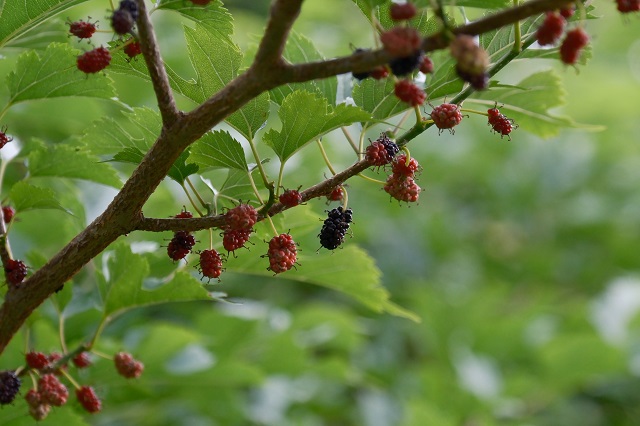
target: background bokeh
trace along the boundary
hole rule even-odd
[[[579,123],[602,126],[602,130],[567,129],[546,141],[516,129],[510,142],[490,133],[483,117],[471,116],[451,135],[431,129],[410,143],[411,152],[422,164],[420,203],[410,207],[393,202],[378,186],[360,178],[349,181],[349,204],[355,211],[352,244],[361,246],[374,257],[394,301],[419,315],[421,323],[374,313],[338,293],[294,281],[229,274],[217,288],[229,295],[233,303],[185,303],[142,309],[124,315],[106,329],[98,347],[102,352],[129,350],[146,364],[143,378],[129,383],[114,375],[110,363],[101,361],[81,378],[93,383],[105,401],[103,414],[83,418],[78,410],[54,410],[48,424],[139,425],[277,425],[454,426],[528,425],[633,426],[640,417],[640,259],[638,245],[640,234],[640,39],[637,16],[620,17],[611,1],[594,2],[601,19],[586,23],[593,40],[593,60],[576,70],[552,61],[513,64],[496,77],[504,82],[516,82],[533,69],[557,68],[566,89],[566,106],[555,113],[569,116]],[[123,108],[115,103],[80,100],[52,100],[13,109],[5,117],[25,143],[33,137],[55,142],[80,133],[92,121]],[[346,0],[307,1],[295,29],[311,38],[327,57],[348,54],[354,46],[372,46],[371,31],[355,6]],[[70,217],[60,212],[27,212],[13,230],[14,251],[23,255],[35,244],[51,254],[80,230],[114,195],[106,189],[88,184],[77,189],[85,202],[86,217]],[[268,2],[229,1],[226,5],[235,17],[238,45],[251,50],[265,22]],[[159,12],[154,18],[165,60],[185,76],[193,73],[185,56],[179,18]],[[322,178],[319,154],[308,148],[296,156],[284,179],[288,187],[313,184]],[[144,208],[149,216],[168,217],[186,203],[173,183],[166,182]],[[45,306],[33,317],[31,333],[43,348],[56,346],[57,331],[51,306]],[[124,104],[153,106],[153,92],[133,78],[114,75]],[[80,342],[94,330],[99,315],[91,309],[81,309],[65,323],[69,342]],[[353,162],[339,132],[324,139],[330,156],[337,167]],[[1,424],[33,424],[21,402],[0,411]],[[3,368],[20,364],[26,335],[21,333],[0,361]],[[90,15],[106,23],[105,2],[93,1],[73,10],[73,18]],[[131,238],[163,244],[167,236],[134,234]],[[308,205],[320,219],[326,206],[317,199]],[[9,54],[0,63],[3,75],[16,59]],[[20,177],[21,169],[9,167],[7,182]],[[86,307],[92,304],[89,282],[76,291],[86,291]],[[322,251],[316,256],[342,256],[340,249],[332,254]],[[180,99],[181,108],[193,108],[189,101]],[[310,254],[317,247],[303,247]]]

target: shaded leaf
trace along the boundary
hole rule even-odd
[[[330,106],[325,98],[319,98],[314,94],[303,91],[298,91],[287,96],[279,110],[279,115],[282,122],[282,127],[280,131],[273,129],[264,135],[264,142],[271,147],[282,161],[285,161],[295,152],[309,142],[336,128],[356,122],[368,121],[372,118],[370,114],[357,107],[341,104],[334,108]]]
[[[74,96],[94,97],[108,99],[116,95],[110,79],[101,73],[88,76],[77,69],[76,62],[78,51],[65,44],[57,43],[52,43],[47,49],[39,54],[32,50],[23,53],[18,59],[15,70],[8,74],[7,81],[10,97],[8,103],[13,104],[28,100]]]
[[[410,106],[397,98],[394,93],[394,83],[392,79],[379,80],[369,79],[365,79],[359,84],[355,85],[352,94],[355,104],[364,110],[370,113],[373,118],[377,120],[384,120],[410,108]]]
[[[111,165],[99,161],[99,159],[82,148],[59,144],[57,145],[47,145],[40,143],[38,147],[29,154],[29,171],[32,176],[36,177],[49,176],[82,179],[99,183],[117,188],[121,188],[121,182],[115,170]]]
[[[346,241],[342,248],[332,252],[324,250],[317,253],[312,248],[320,246],[316,236],[322,223],[309,206],[299,206],[286,212],[286,226],[290,229],[290,233],[303,249],[297,254],[300,266],[275,277],[322,286],[345,294],[376,312],[383,312],[419,321],[416,315],[391,302],[389,292],[382,286],[381,273],[374,261],[364,250]],[[274,276],[271,272],[266,270],[267,262],[262,258],[244,256],[236,258],[229,258],[226,265],[228,271],[269,276]],[[252,241],[256,244],[255,250],[262,253],[262,244],[266,253],[267,244],[255,237]],[[260,225],[264,227],[265,234],[271,231],[266,229],[266,224],[260,223],[255,231],[261,235]]]
[[[223,167],[247,171],[248,167],[241,144],[237,141],[226,131],[214,131],[205,135],[191,147],[191,153],[189,160],[201,166],[202,169]]]
[[[599,130],[598,126],[589,126],[576,123],[571,118],[552,115],[549,110],[564,104],[565,92],[560,78],[554,70],[547,70],[529,76],[512,86],[495,88],[487,92],[478,92],[473,99],[482,99],[486,105],[493,105],[496,100],[501,106],[501,112],[513,120],[523,129],[542,137],[547,138],[558,134],[559,130],[564,127],[578,127],[593,130]]]
[[[35,209],[55,209],[64,211],[70,213],[69,211],[61,206],[54,191],[48,188],[44,188],[31,185],[23,181],[20,181],[13,185],[10,192],[10,198],[13,202],[16,212]]]
[[[268,93],[263,93],[254,98],[238,110],[224,120],[240,132],[249,142],[253,140],[257,131],[265,124],[268,117],[270,105]]]
[[[199,5],[195,5],[187,1],[181,0],[160,0],[157,8],[163,10],[169,10],[177,12],[183,16],[197,23],[213,35],[219,38],[223,38],[230,42],[233,31],[233,21],[232,17],[224,7],[220,1],[216,0],[212,1],[205,7]]]
[[[277,87],[270,92],[274,101],[280,105],[288,95],[297,90],[303,90],[323,96],[329,101],[330,105],[336,105],[337,87],[337,77],[333,77],[301,83],[288,84]],[[310,39],[294,31],[293,30],[288,39],[282,56],[289,62],[293,64],[306,63],[325,60],[325,58],[315,47]]]
[[[117,244],[108,262],[109,274],[107,294],[105,300],[104,317],[112,317],[133,308],[155,304],[171,302],[199,300],[210,300],[209,294],[202,286],[200,281],[183,271],[177,271],[171,280],[152,290],[144,289],[142,285],[149,272],[148,262],[140,255],[132,253],[130,247],[126,244]]]

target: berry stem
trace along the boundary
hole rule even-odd
[[[274,183],[270,182],[266,173],[262,165],[260,157],[255,144],[252,140],[248,139],[249,144],[260,174],[261,176],[265,187],[268,187]],[[254,183],[251,184],[254,186],[254,191],[258,191]],[[253,182],[251,177],[250,178]],[[259,199],[259,194],[258,197]]]
[[[103,317],[95,332],[93,337],[87,347],[90,349],[94,347],[97,340],[101,334],[107,322],[107,317]]]
[[[278,236],[279,234],[271,217],[267,215],[267,219],[269,223],[272,230],[273,230],[274,236]]]
[[[2,262],[2,265],[6,265],[8,261],[13,258],[9,242],[8,235],[8,230],[11,225],[15,220],[14,220],[7,226],[4,219],[4,215],[1,208],[0,211],[0,258]],[[0,188],[2,188],[4,177],[8,163],[9,162],[2,159],[0,159]]]
[[[480,111],[471,109],[464,108],[460,108],[461,113],[462,112],[465,112],[475,114],[486,116],[488,116],[488,113],[484,111]]]
[[[283,177],[284,171],[284,162],[281,162],[280,164],[277,181],[276,187],[276,191],[275,196],[279,196],[280,190],[282,186]]]
[[[522,50],[521,30],[520,21],[516,21],[514,24],[514,44],[512,48],[512,52],[519,54]],[[519,0],[513,0],[513,4],[516,8],[519,4]]]
[[[205,202],[193,184],[189,178],[188,176],[185,180],[193,192],[203,208],[209,208],[208,204]]]
[[[64,375],[67,380],[73,385],[75,389],[79,389],[80,387],[80,386],[75,380],[66,370],[62,369],[58,370]]]
[[[358,148],[358,159],[361,160],[364,158],[365,149],[364,148],[364,140],[367,128],[365,124],[362,129],[359,139]]]
[[[352,147],[354,151],[354,152],[358,153],[358,148],[350,133],[348,132],[348,128],[344,126],[342,126],[341,129],[347,140]]]
[[[247,173],[250,184],[257,198],[260,203],[260,205],[264,205],[264,202],[256,185],[252,175],[251,171],[248,171]]]
[[[320,139],[317,139],[316,141],[319,148],[322,156],[325,162],[325,163],[333,175],[337,174],[331,163]]]
[[[65,324],[64,317],[60,311],[59,308],[58,304],[56,302],[56,310],[58,314],[58,324],[60,345],[63,352],[63,353],[67,353],[67,349],[65,335]]]
[[[200,216],[203,216],[202,212],[201,212],[196,204],[192,198],[184,183],[182,183],[181,186],[183,189],[192,206]]]
[[[384,185],[385,183],[386,182],[373,178],[372,178],[361,173],[360,172],[357,176],[369,181],[379,184]]]

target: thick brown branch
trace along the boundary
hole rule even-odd
[[[151,21],[147,12],[144,0],[138,0],[139,14],[137,23],[138,27],[138,35],[141,46],[142,53],[149,72],[153,87],[156,94],[157,101],[163,124],[170,127],[175,121],[179,114],[162,59]]]
[[[301,82],[329,77],[350,72],[364,72],[370,70],[379,65],[388,63],[393,57],[383,50],[367,52],[361,52],[348,56],[325,61],[321,61],[301,64],[290,65],[284,68],[280,75],[280,80],[288,82]],[[453,33],[460,34],[478,35],[500,28],[531,16],[561,7],[575,0],[533,0],[516,7],[502,11],[462,26],[453,29]],[[441,33],[423,39],[422,47],[425,52],[446,48],[449,42]]]

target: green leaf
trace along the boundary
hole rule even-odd
[[[277,154],[281,161],[285,161],[299,149],[309,142],[338,127],[348,125],[354,122],[362,122],[371,120],[371,114],[357,107],[341,104],[334,108],[330,106],[325,98],[318,97],[314,94],[303,91],[297,91],[287,96],[280,108],[279,115],[282,122],[282,128],[279,132],[273,129],[264,135],[264,140]]]
[[[194,163],[187,163],[188,158],[190,154],[190,149],[187,149],[182,152],[178,158],[171,167],[167,175],[172,179],[181,184],[183,184],[186,178],[191,175],[197,173],[199,169],[198,165]]]
[[[179,13],[183,16],[197,23],[205,29],[215,37],[226,39],[230,44],[233,31],[233,21],[232,17],[224,7],[220,1],[215,0],[211,2],[205,7],[181,0],[160,0],[157,9],[174,11]]]
[[[599,126],[592,126],[575,123],[571,118],[552,115],[549,110],[564,104],[565,92],[560,78],[554,70],[539,72],[527,77],[513,86],[495,88],[487,92],[476,93],[473,100],[480,99],[484,100],[483,104],[493,106],[496,100],[501,107],[502,113],[516,122],[520,128],[544,138],[552,137],[558,134],[562,127],[578,127],[591,130],[600,130]]]
[[[196,103],[200,103],[221,89],[236,76],[242,60],[242,55],[238,47],[231,43],[215,36],[198,25],[195,30],[186,26],[184,30],[189,54],[197,75],[197,85],[200,92],[192,98]]]
[[[17,212],[35,209],[56,209],[64,211],[71,214],[69,211],[61,206],[54,191],[48,188],[44,188],[31,185],[21,180],[12,186],[9,196]]]
[[[122,112],[126,120],[116,120],[110,117],[106,117],[94,123],[86,132],[81,141],[96,155],[114,154],[121,151],[125,148],[136,148],[141,152],[146,152],[156,139],[161,130],[161,120],[158,113],[148,108],[134,108],[132,112]]]
[[[214,131],[205,135],[191,147],[191,154],[188,160],[194,162],[199,165],[202,169],[215,168],[229,168],[241,170],[246,172],[248,169],[243,149],[240,143],[233,138],[227,131]]]
[[[35,1],[13,0],[4,0],[0,5],[0,33],[0,47],[4,46],[8,41],[15,39],[36,28],[45,21],[54,16],[76,5],[86,2],[88,0],[41,0]]]
[[[53,42],[68,44],[68,27],[60,20],[56,19],[52,19],[39,26],[38,31],[34,32],[28,32],[23,34],[19,37],[11,40],[5,46],[6,48],[15,49],[35,49],[44,50]]]
[[[18,59],[15,70],[8,74],[7,81],[10,96],[9,105],[28,100],[74,96],[94,97],[98,98],[109,99],[116,95],[111,80],[101,73],[88,76],[76,69],[76,59],[79,52],[66,44],[52,43],[45,51],[39,54],[32,50],[23,53]]]
[[[286,212],[285,222],[295,240],[304,248],[298,252],[298,267],[275,277],[289,280],[314,284],[344,293],[376,312],[384,312],[416,321],[420,319],[413,313],[391,302],[389,292],[382,286],[381,273],[374,261],[364,250],[348,242],[334,252],[322,251],[318,253],[308,247],[318,246],[317,233],[322,223],[309,206],[299,206]],[[241,256],[237,258],[229,258],[226,265],[228,271],[268,276],[274,275],[266,267],[264,260],[257,257]],[[267,248],[267,244],[255,238],[251,240],[256,244],[256,251],[261,252],[261,243]],[[270,231],[266,229],[266,224],[262,223],[258,226],[264,226],[265,235]],[[257,228],[257,234],[261,235],[261,230]]]
[[[380,80],[366,79],[354,86],[352,96],[356,105],[370,113],[373,118],[380,121],[384,120],[410,108],[410,105],[399,100],[394,93],[394,82],[390,79]]]
[[[336,105],[337,89],[337,76],[301,83],[288,84],[277,87],[270,92],[273,101],[280,105],[288,95],[298,90],[311,92],[325,97],[331,105]],[[325,58],[315,47],[310,39],[294,31],[293,30],[288,39],[282,56],[289,62],[293,64],[306,63],[325,60]]]
[[[54,145],[47,145],[39,142],[39,146],[30,153],[28,163],[31,176],[36,177],[50,176],[72,178],[88,180],[117,188],[121,188],[121,182],[112,166],[106,163],[101,163],[97,157],[84,150],[82,147],[74,147],[62,144]]]
[[[253,140],[257,131],[265,124],[268,117],[270,105],[268,93],[263,93],[250,101],[241,108],[229,116],[224,120],[240,132],[249,142]]]
[[[114,251],[108,260],[109,276],[107,294],[105,300],[104,317],[112,317],[134,308],[148,305],[171,302],[201,300],[211,300],[208,293],[202,286],[200,281],[183,271],[177,271],[171,280],[152,290],[143,288],[143,281],[149,272],[149,266],[143,256],[133,253],[127,244],[121,243],[116,245]]]

